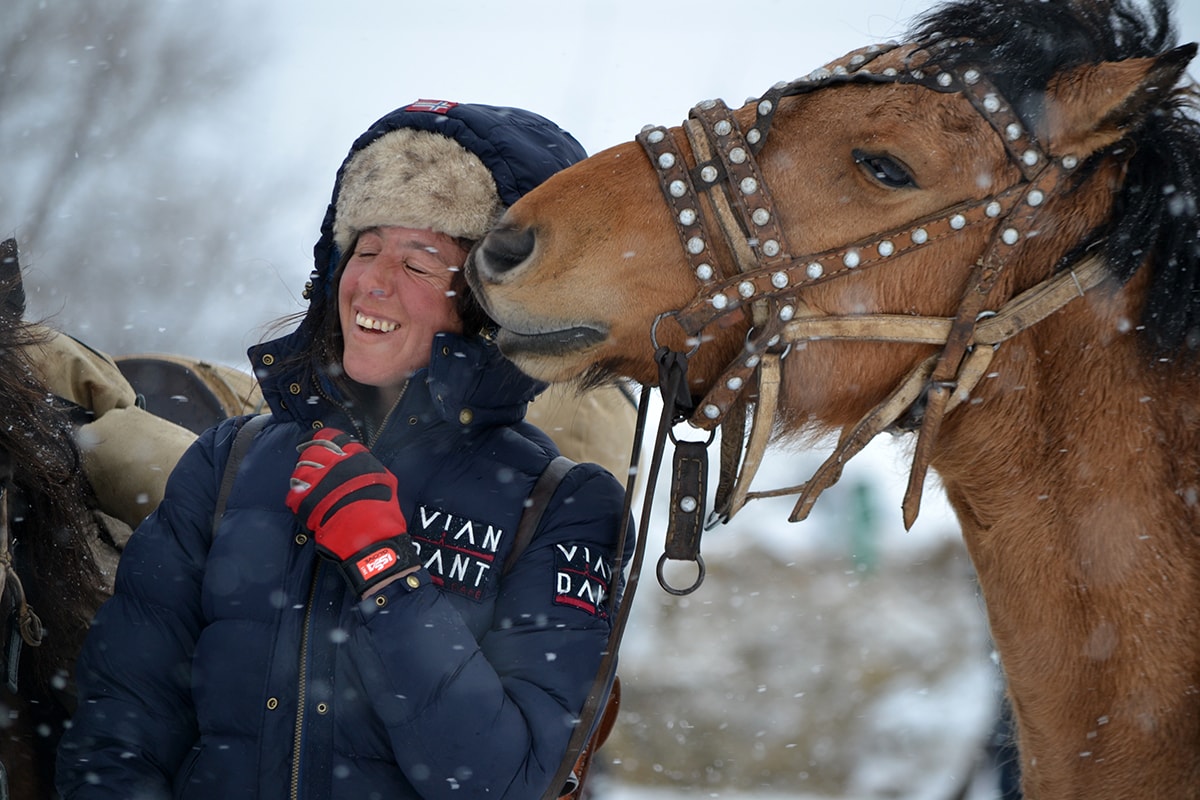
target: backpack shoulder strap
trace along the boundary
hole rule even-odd
[[[607,695],[602,716],[574,755],[570,747],[554,779],[562,781],[560,790],[548,789],[542,800],[553,798],[560,800],[580,800],[593,754],[606,740],[616,719],[620,698],[620,679],[614,675],[612,689]],[[568,458],[558,455],[545,469],[536,482],[519,522],[514,543],[500,574],[506,575],[532,540],[545,510],[563,478],[577,463]]]
[[[576,464],[571,459],[560,455],[551,461],[539,477],[533,488],[518,525],[513,546],[503,566],[501,575],[507,574],[515,564],[518,558],[532,540],[542,517],[561,480]]]
[[[260,430],[267,424],[271,417],[271,413],[263,413],[249,418],[237,428],[229,456],[224,469],[222,480],[213,514],[213,531],[214,535],[222,517],[240,464],[250,447],[252,441]]]

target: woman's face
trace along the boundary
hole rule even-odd
[[[347,376],[356,382],[386,390],[399,388],[414,371],[428,365],[432,338],[436,332],[461,332],[462,324],[450,289],[452,277],[463,265],[467,252],[450,236],[428,230],[386,226],[361,232],[338,285],[338,307],[344,344],[343,367]]]

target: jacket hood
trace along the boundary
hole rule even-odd
[[[548,119],[523,109],[432,100],[421,100],[389,113],[371,125],[354,143],[338,172],[330,203],[324,218],[319,239],[314,247],[314,270],[311,278],[310,303],[331,291],[332,278],[342,255],[334,239],[338,206],[347,171],[355,157],[386,134],[403,129],[436,133],[447,137],[478,158],[492,175],[503,210],[558,171],[586,157],[586,152],[572,136]]]
[[[308,310],[297,330],[276,340],[251,347],[248,354],[268,402],[277,413],[290,396],[322,396],[330,394],[328,375],[313,375],[313,368],[297,367],[298,356],[311,352],[320,319],[336,310],[335,274],[342,255],[339,243],[346,244],[346,220],[337,220],[344,185],[362,175],[364,162],[369,162],[370,194],[353,185],[353,197],[341,208],[345,218],[347,205],[357,209],[403,197],[408,173],[395,170],[393,162],[357,157],[392,131],[412,131],[392,140],[431,139],[425,134],[440,134],[457,144],[465,156],[454,163],[479,161],[490,174],[498,202],[494,216],[555,173],[587,156],[583,148],[571,135],[546,118],[523,109],[433,100],[420,100],[384,115],[355,140],[337,173],[333,191],[314,250],[314,267],[304,294],[309,300]],[[488,402],[496,412],[477,416],[478,423],[503,421],[505,417],[520,418],[526,403],[546,386],[518,372],[489,342],[478,336],[454,337],[455,345],[447,349],[443,335],[432,346],[430,370],[419,374],[432,389],[436,383],[434,402],[449,419],[462,407],[477,407],[485,394],[496,393]],[[428,190],[428,184],[413,183],[409,196]],[[378,195],[379,177],[383,176],[383,195]],[[356,219],[369,220],[355,210]],[[309,414],[290,408],[290,414]],[[447,356],[455,362],[441,363]]]

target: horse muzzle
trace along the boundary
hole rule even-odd
[[[480,290],[480,284],[501,284],[520,272],[522,267],[528,264],[536,246],[536,237],[533,229],[500,225],[489,232],[472,253],[468,263],[468,278],[476,290]]]
[[[537,241],[533,229],[501,225],[491,231],[469,255],[465,269],[467,280],[480,304],[500,329],[496,336],[497,343],[503,353],[521,365],[530,361],[570,357],[604,342],[608,337],[607,327],[593,322],[574,319],[559,319],[551,315],[545,315],[546,305],[512,300],[506,290],[516,285],[532,261]],[[517,294],[522,297],[535,296],[522,291]]]

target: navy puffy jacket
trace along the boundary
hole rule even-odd
[[[536,798],[557,768],[600,661],[611,626],[602,607],[621,515],[621,487],[610,474],[588,463],[572,468],[553,497],[533,542],[503,580],[500,574],[527,498],[537,477],[558,452],[550,440],[521,417],[540,386],[519,373],[484,340],[442,333],[434,339],[430,367],[414,376],[399,404],[370,442],[371,450],[397,477],[402,508],[424,564],[416,586],[400,581],[357,603],[334,565],[323,559],[284,503],[299,444],[320,424],[361,433],[332,381],[288,357],[309,347],[307,324],[290,335],[252,349],[251,358],[274,414],[243,461],[224,515],[213,531],[213,510],[237,421],[228,421],[202,435],[173,472],[162,504],[135,533],[120,562],[114,597],[100,610],[78,665],[80,708],[60,750],[59,788],[67,797],[124,798]],[[456,138],[489,165],[508,202],[581,154],[575,142],[542,118],[513,110],[460,105],[445,114],[402,110],[386,117],[354,146],[365,147],[381,126],[412,127],[453,124]],[[333,253],[327,222],[316,252],[313,304],[327,302]],[[547,161],[549,140],[560,152]]]

